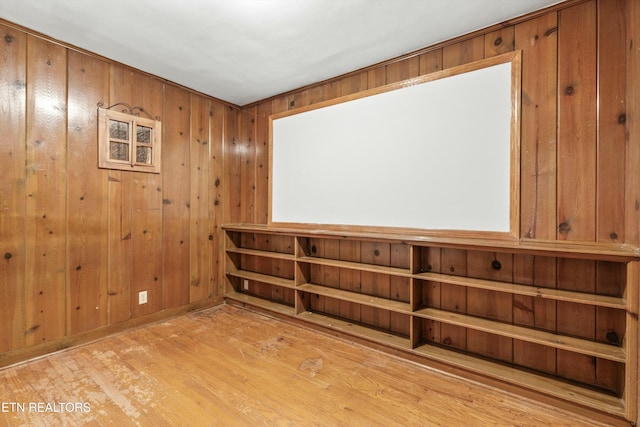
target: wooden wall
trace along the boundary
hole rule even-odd
[[[7,23],[0,22],[0,303],[0,365],[72,344],[75,336],[89,338],[149,320],[222,301],[219,227],[230,208],[223,159],[236,149],[235,138],[239,109],[96,56],[67,47]],[[162,174],[110,171],[97,168],[97,105],[101,100],[106,106],[119,102],[142,107],[163,122]],[[138,305],[138,291],[148,290],[148,304]]]
[[[268,115],[308,105],[489,57],[516,49],[523,51],[522,102],[521,237],[526,239],[567,240],[595,242],[640,244],[638,211],[634,202],[639,198],[636,147],[627,146],[626,135],[628,124],[625,108],[626,96],[632,76],[626,74],[628,8],[633,8],[633,1],[618,0],[569,2],[549,12],[492,28],[337,78],[243,108],[239,143],[246,146],[236,161],[241,168],[236,185],[241,197],[230,219],[240,222],[266,223],[268,210],[266,194],[268,187]]]

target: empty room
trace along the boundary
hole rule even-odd
[[[0,425],[12,426],[397,426],[632,426],[639,422],[640,150],[640,0],[180,0],[0,0]]]

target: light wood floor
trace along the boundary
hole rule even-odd
[[[225,305],[176,318],[134,330],[0,371],[0,424],[12,426],[103,426],[215,426],[276,425],[299,426],[413,426],[573,425],[600,425],[572,413],[565,412],[439,372],[354,344],[241,309]]]

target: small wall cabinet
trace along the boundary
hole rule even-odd
[[[637,305],[640,255],[635,248],[595,244],[575,244],[564,242],[500,241],[415,237],[401,235],[310,231],[241,224],[225,226],[226,246],[227,301],[292,317],[358,337],[409,354],[422,357],[631,420],[635,418],[635,385],[637,373]]]

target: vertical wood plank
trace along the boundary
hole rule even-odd
[[[361,289],[361,271],[340,268],[340,289],[359,293]],[[339,241],[339,248],[340,260],[359,262],[361,259],[361,242],[349,240]],[[340,301],[339,307],[340,316],[356,321],[360,321],[360,305],[346,301]]]
[[[240,137],[238,142],[240,150],[241,174],[241,190],[240,194],[241,212],[241,221],[245,223],[255,223],[256,216],[255,207],[256,178],[255,161],[255,149],[256,131],[255,127],[257,107],[252,107],[249,109],[243,110],[240,114]]]
[[[515,46],[523,53],[521,110],[521,238],[556,239],[556,181],[557,169],[556,164],[557,100],[557,13],[549,13],[515,26]]]
[[[241,204],[242,200],[240,196],[242,188],[241,173],[242,147],[238,140],[238,122],[240,113],[235,109],[231,107],[225,107],[224,124],[224,145],[223,161],[224,169],[223,190],[224,196],[228,202],[224,210],[223,223],[236,223],[241,222],[242,218]]]
[[[163,259],[162,234],[162,176],[159,174],[132,172],[133,185],[132,189],[133,213],[132,224],[132,283],[131,287],[132,313],[133,317],[160,311],[163,303],[162,290],[162,263]],[[164,86],[160,81],[149,76],[136,73],[132,76],[132,105],[140,105],[153,117],[163,118]],[[144,304],[138,304],[138,293],[145,290],[148,292],[148,302]]]
[[[558,301],[557,306],[557,332],[585,338],[591,340],[595,340],[596,326],[596,316],[595,307],[587,305]],[[594,261],[586,260],[558,259],[558,289],[581,291],[589,293],[595,293],[596,287],[596,269]],[[565,351],[557,350],[557,356],[558,374],[590,384],[595,383],[595,362],[594,358]]]
[[[640,161],[640,112],[640,82],[638,78],[640,74],[640,6],[637,1],[628,0],[625,5],[626,29],[627,33],[626,38],[626,114],[625,119],[627,142],[625,161],[625,240],[627,244],[640,245],[640,174],[636,173]]]
[[[386,298],[390,298],[390,277],[387,275],[378,274],[367,272],[361,272],[361,291],[365,294]],[[376,265],[390,265],[391,259],[391,254],[390,245],[374,242],[362,242],[361,251],[361,262]],[[361,309],[361,320],[365,323],[387,329],[390,327],[390,316],[388,311],[376,309],[377,308],[363,306]]]
[[[556,331],[556,302],[527,296],[514,296],[514,323],[538,329],[550,331]],[[515,256],[514,261],[514,282],[536,286],[556,288],[556,258],[551,258],[528,256]],[[556,369],[556,349],[518,340],[514,340],[513,350],[514,354],[514,363],[544,372],[555,373]]]
[[[210,277],[212,282],[209,287],[212,296],[222,296],[224,292],[225,274],[223,262],[225,257],[224,248],[224,234],[221,229],[224,219],[225,207],[230,203],[223,190],[226,186],[221,182],[225,179],[224,170],[224,160],[225,144],[224,129],[226,106],[215,102],[211,102],[210,121],[211,142],[210,155],[210,179],[209,188],[211,193],[209,206],[210,230],[211,236],[210,241],[211,249],[210,268],[211,272]]]
[[[512,295],[506,293],[489,291],[480,289],[467,289],[467,313],[476,316],[498,320],[507,323],[511,323],[513,319],[513,312]],[[513,256],[508,254],[470,251],[467,254],[467,275],[471,277],[494,280],[505,282],[512,282],[513,274]],[[513,340],[508,338],[472,330],[467,330],[467,347],[469,351],[506,361],[511,361],[513,356],[512,352]]]
[[[66,243],[67,199],[66,95],[67,68],[66,49],[33,36],[27,36],[27,150],[26,154],[27,176],[26,180],[27,202],[26,208],[27,272],[25,288],[26,306],[27,346],[50,341],[63,337],[66,329]]]
[[[443,69],[449,68],[482,59],[484,58],[484,53],[485,43],[484,36],[480,35],[473,38],[469,39],[447,46],[443,48]]]
[[[255,151],[256,173],[255,210],[256,214],[255,222],[261,224],[267,224],[268,220],[269,168],[269,117],[271,113],[271,103],[263,103],[257,106],[256,123],[256,138]]]
[[[163,308],[177,307],[189,302],[190,278],[189,274],[191,237],[190,230],[191,201],[190,186],[190,170],[192,166],[190,159],[190,103],[189,92],[167,84],[165,92],[163,132],[162,194],[163,200],[162,219],[163,257]]]
[[[596,229],[596,73],[596,9],[595,0],[563,9],[559,13],[558,54],[558,222],[558,240],[570,240],[594,241]]]
[[[211,148],[210,131],[210,108],[209,101],[202,96],[191,94],[191,107],[190,158],[189,167],[191,176],[190,181],[190,282],[189,303],[206,299],[210,296],[210,270],[209,265],[211,256],[209,239],[210,231],[209,226],[210,220],[209,216],[210,212],[209,186],[210,178],[210,152]]]
[[[442,70],[443,67],[442,50],[441,48],[424,53],[419,56],[419,74],[422,75],[428,74]]]
[[[625,161],[626,138],[625,91],[626,85],[625,80],[619,77],[625,75],[625,0],[612,0],[598,2],[598,87],[597,162],[597,240],[605,242],[625,242],[624,211],[625,200],[624,196],[625,168],[621,167]]]
[[[368,88],[368,80],[366,72],[362,72],[345,78],[339,82],[340,90],[340,95],[343,96],[363,91]]]
[[[377,87],[382,86],[386,83],[387,79],[386,72],[386,67],[381,66],[367,72],[367,85],[369,89]]]
[[[108,288],[107,266],[108,246],[108,201],[105,196],[108,192],[108,171],[96,168],[97,150],[97,102],[109,99],[109,67],[107,63],[74,51],[69,51],[68,84],[68,157],[69,161],[68,206],[69,251],[68,256],[69,285],[68,304],[68,334],[75,334],[95,329],[107,324],[108,318],[107,296]]]
[[[420,58],[416,56],[409,58],[394,62],[386,66],[386,83],[389,84],[405,80],[419,76],[420,72]]]
[[[25,258],[26,252],[25,229],[26,199],[25,183],[26,143],[26,83],[27,73],[26,34],[10,28],[0,25],[0,116],[0,164],[2,168],[2,178],[0,182],[0,258],[0,315],[0,353],[20,348],[25,345],[25,302],[26,268]]]
[[[466,313],[467,307],[467,296],[465,287],[446,284],[441,284],[441,309],[459,313]],[[442,273],[462,276],[465,276],[467,270],[466,259],[467,255],[466,251],[457,249],[443,248],[441,251],[441,269]],[[467,332],[465,328],[447,324],[441,324],[441,343],[462,350],[466,349]]]
[[[131,274],[132,248],[131,244],[132,234],[132,178],[131,174],[120,171],[110,170],[108,179],[109,183],[109,234],[108,239],[109,243],[108,268],[109,324],[129,319],[131,315]],[[118,102],[132,102],[131,72],[119,66],[110,65],[110,86],[109,105]]]
[[[485,45],[484,49],[485,53],[485,58],[491,57],[513,51],[515,47],[515,31],[514,26],[508,26],[492,32],[485,34]]]

